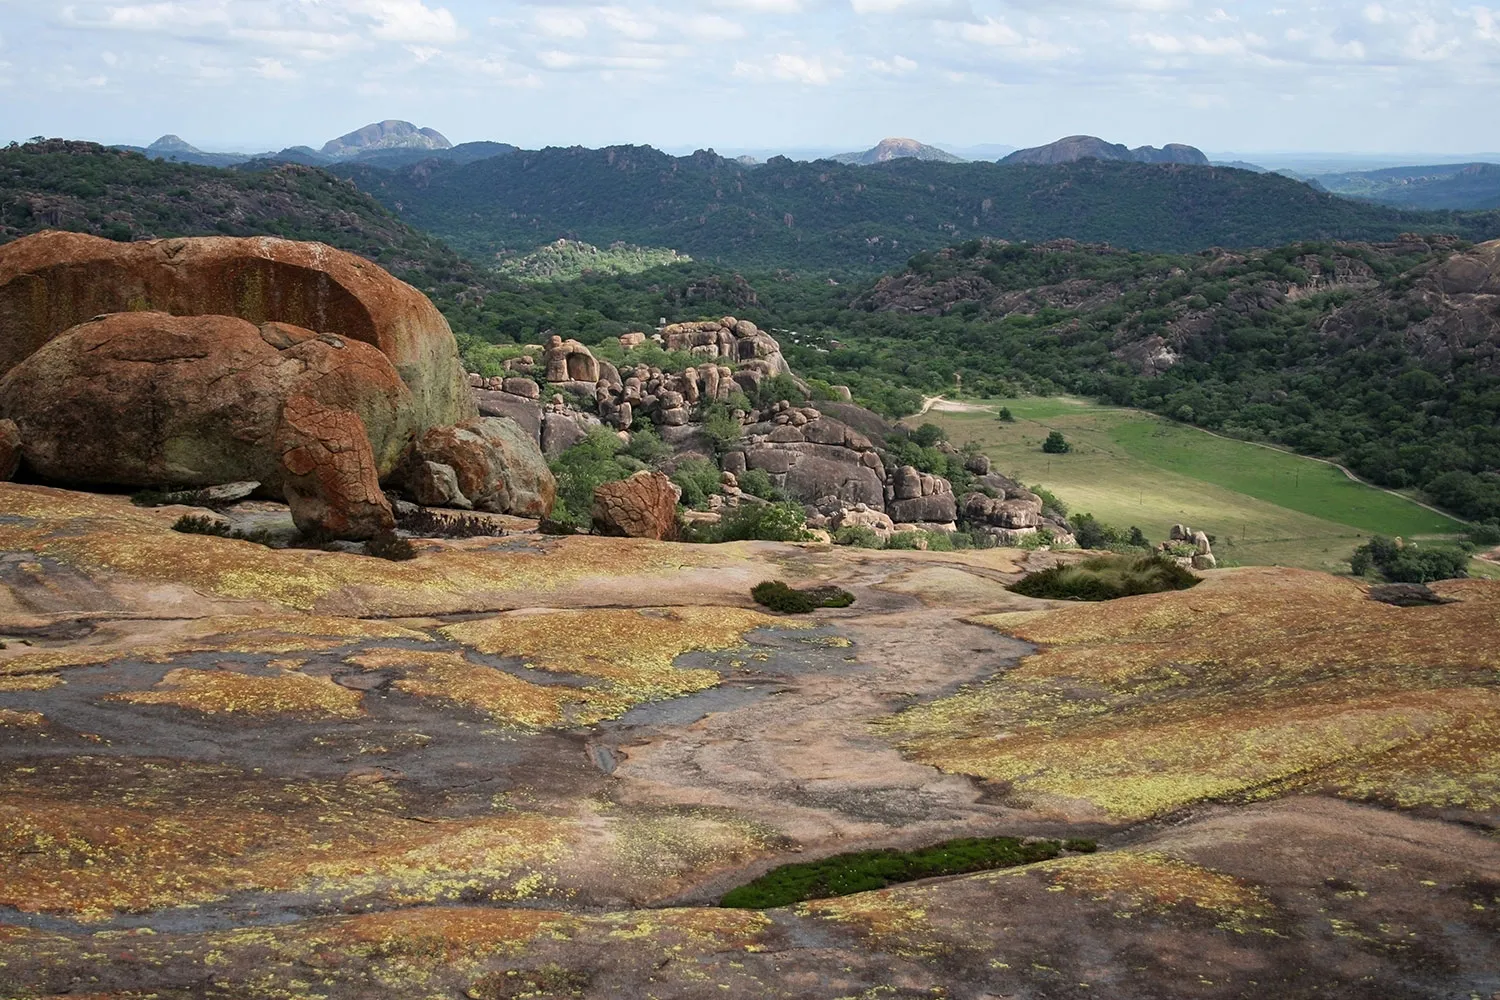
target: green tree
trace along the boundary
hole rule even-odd
[[[1042,450],[1048,454],[1065,454],[1071,451],[1071,445],[1060,431],[1053,430],[1043,443]]]

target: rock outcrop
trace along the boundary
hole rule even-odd
[[[957,501],[950,482],[945,478],[920,472],[912,466],[905,466],[894,471],[886,488],[886,511],[895,522],[940,525],[953,525],[957,518]]]
[[[393,511],[381,488],[366,429],[357,413],[328,407],[310,396],[298,394],[287,399],[275,437],[275,450],[279,457],[282,488],[297,527],[306,536],[364,541],[395,530]]]
[[[602,485],[595,490],[592,518],[594,533],[608,536],[668,540],[678,536],[677,509],[679,492],[668,477],[659,473],[642,471],[625,480]]]
[[[1209,570],[1217,568],[1217,560],[1211,549],[1211,540],[1205,532],[1180,524],[1173,526],[1169,534],[1169,540],[1161,544],[1158,549],[1162,554],[1174,559],[1181,567],[1199,570]],[[1190,549],[1192,554],[1180,554]]]
[[[15,422],[7,419],[0,419],[0,481],[10,481],[18,470],[22,457],[21,439],[19,429]]]
[[[281,482],[280,460],[273,441],[285,402],[300,394],[331,408],[356,413],[366,431],[377,476],[392,473],[411,438],[412,395],[386,356],[369,344],[281,324],[260,326],[229,316],[173,316],[158,312],[129,312],[105,316],[61,333],[23,360],[0,383],[0,410],[18,426],[24,459],[36,474],[53,481],[139,487],[170,485],[198,487],[253,479],[275,486]]]
[[[461,423],[476,415],[453,335],[444,317],[423,294],[367,260],[327,246],[266,237],[246,238],[213,237],[121,243],[75,233],[45,232],[0,247],[0,375],[6,373],[61,333],[100,314],[153,310],[179,316],[233,316],[255,324],[282,323],[371,345],[386,356],[412,394],[406,410],[417,429]]]
[[[675,351],[684,351],[705,359],[731,365],[736,368],[735,378],[743,387],[752,388],[766,377],[791,374],[790,368],[783,356],[778,342],[751,322],[727,316],[719,320],[668,325],[658,333],[665,349]]]
[[[407,492],[419,503],[538,518],[549,516],[556,498],[557,483],[534,439],[513,420],[501,417],[485,417],[457,427],[432,428],[423,435],[409,458],[406,477]]]

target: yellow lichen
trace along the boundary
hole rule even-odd
[[[612,693],[598,689],[536,684],[491,667],[475,664],[458,652],[436,652],[401,649],[376,649],[351,657],[347,661],[368,670],[398,669],[404,674],[393,686],[406,693],[475,709],[500,722],[535,727],[593,724],[605,718],[614,718],[629,708],[629,702]]]
[[[18,676],[8,676],[0,675],[0,693],[11,692],[29,692],[49,690],[64,683],[63,679],[57,674],[38,673]]]
[[[0,708],[0,727],[27,728],[39,728],[45,726],[47,720],[42,713],[30,711],[19,711],[10,709]]]
[[[945,769],[1009,783],[1016,801],[1069,814],[1094,810],[1116,820],[1139,820],[1206,799],[1265,796],[1300,787],[1326,788],[1352,797],[1387,799],[1403,805],[1461,805],[1480,810],[1500,807],[1500,783],[1492,763],[1500,756],[1500,633],[1492,597],[1500,585],[1475,583],[1453,590],[1461,604],[1401,609],[1374,602],[1356,584],[1320,574],[1285,570],[1243,570],[1217,576],[1190,591],[1141,597],[1038,614],[993,616],[979,621],[1045,646],[1003,677],[910,711],[883,724],[918,759]]]
[[[717,684],[720,676],[712,670],[675,668],[675,658],[691,651],[723,651],[741,646],[747,633],[761,627],[799,627],[757,612],[733,608],[693,607],[658,611],[608,609],[500,616],[444,628],[443,635],[486,654],[520,657],[534,669],[599,678],[623,695],[635,701],[672,697],[703,690]]]
[[[1070,856],[987,877],[1042,876],[1054,887],[1083,893],[1100,900],[1139,909],[1162,909],[1189,906],[1208,912],[1226,926],[1242,929],[1251,922],[1267,920],[1273,913],[1272,904],[1259,889],[1235,878],[1159,852],[1119,851],[1092,855]]]
[[[176,669],[169,672],[154,690],[125,692],[109,695],[110,699],[141,705],[168,705],[208,714],[238,714],[262,717],[288,715],[317,718],[356,719],[364,715],[361,693],[340,686],[329,679],[291,671],[282,671],[270,676],[259,676],[231,670]]]

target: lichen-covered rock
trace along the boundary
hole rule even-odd
[[[456,471],[449,465],[424,460],[415,462],[407,477],[408,492],[417,503],[424,506],[463,509],[472,509],[472,504],[464,495],[459,484]]]
[[[556,482],[536,441],[515,421],[501,417],[486,417],[458,427],[432,428],[418,441],[412,459],[416,472],[408,474],[408,491],[412,491],[412,476],[423,479],[423,463],[433,463],[453,469],[460,492],[476,510],[536,518],[549,516],[556,498]]]
[[[18,425],[25,459],[36,474],[58,482],[145,487],[167,485],[193,487],[254,480],[277,486],[281,469],[273,441],[285,400],[303,394],[333,409],[356,412],[365,428],[378,476],[394,471],[412,436],[411,394],[386,356],[368,344],[277,325],[268,330],[231,316],[174,317],[163,313],[135,312],[105,316],[63,332],[26,358],[0,381],[0,411]]]
[[[335,539],[366,540],[395,530],[394,514],[381,488],[367,434],[359,415],[349,410],[333,409],[308,396],[296,394],[286,401],[275,437],[283,490],[298,529],[306,534]]]
[[[564,340],[558,336],[553,336],[547,345],[545,356],[546,378],[549,383],[560,384],[576,382],[594,384],[600,380],[600,370],[598,362],[587,347],[574,340]]]
[[[904,522],[947,525],[955,522],[957,515],[957,502],[953,494],[947,493],[909,499],[892,501],[887,504],[887,512],[896,522]]]
[[[153,310],[177,316],[232,316],[257,324],[284,324],[367,344],[384,354],[411,392],[408,418],[419,428],[460,423],[476,416],[467,376],[459,362],[456,342],[445,318],[422,293],[365,259],[324,245],[264,237],[244,238],[212,237],[120,243],[76,233],[46,232],[0,246],[0,376],[64,332],[100,314]]]
[[[22,455],[20,432],[14,421],[7,419],[0,419],[0,481],[10,481],[18,470]]]
[[[603,484],[595,490],[592,514],[593,529],[598,534],[609,536],[666,540],[676,539],[678,533],[677,510],[679,492],[668,477],[660,473],[642,471],[622,481]]]
[[[861,503],[852,507],[836,510],[829,519],[829,527],[835,532],[846,527],[855,528],[865,528],[874,532],[882,542],[888,541],[895,532],[895,524],[890,516],[865,504]]]

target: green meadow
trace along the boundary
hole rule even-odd
[[[1173,524],[1182,522],[1216,537],[1215,552],[1227,565],[1284,565],[1346,572],[1349,553],[1373,533],[1419,539],[1459,534],[1464,525],[1409,500],[1355,481],[1333,466],[1245,442],[1225,439],[1139,411],[1101,406],[1071,397],[978,401],[985,410],[972,412],[932,411],[908,423],[932,422],[944,428],[953,443],[977,442],[1001,472],[1027,483],[1046,486],[1077,512],[1087,512],[1112,525],[1140,527],[1153,541],[1165,538]],[[1074,449],[1067,455],[1043,454],[1040,444],[1053,429],[1063,433]],[[1012,411],[1015,423],[1001,423],[996,414],[1002,405]]]

